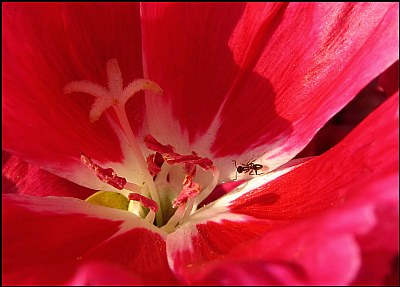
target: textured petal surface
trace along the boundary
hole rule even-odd
[[[102,86],[107,86],[106,64],[109,59],[115,58],[119,61],[126,85],[137,77],[142,77],[140,23],[139,8],[136,3],[7,3],[3,5],[3,71],[2,75],[3,83],[2,111],[3,127],[3,149],[13,153],[28,161],[36,163],[42,168],[89,187],[98,187],[98,181],[79,161],[80,152],[84,152],[101,162],[121,161],[122,157],[121,145],[117,136],[104,117],[94,124],[89,121],[89,111],[94,100],[93,96],[84,93],[64,94],[63,89],[71,81],[84,80],[91,81]],[[127,104],[137,127],[141,122],[141,109],[143,109],[143,98],[139,97]]]
[[[14,193],[37,196],[58,196],[73,197],[83,199],[85,199],[95,192],[95,190],[89,189],[57,176],[24,161],[15,156],[3,151],[2,158],[3,163],[2,166],[2,193]]]
[[[309,142],[314,134],[370,81],[398,59],[398,4],[364,3],[289,3],[278,4],[272,3],[228,3],[196,4],[195,3],[142,4],[142,21],[145,75],[160,84],[164,91],[164,97],[146,97],[151,132],[163,141],[177,146],[195,149],[205,156],[210,152],[216,157],[230,156],[221,166],[229,166],[235,154],[238,161],[246,162],[262,155],[262,163],[271,170],[292,158]],[[164,109],[166,104],[171,112],[158,117],[157,111]],[[221,174],[226,175],[230,171],[224,170]]]
[[[73,275],[79,271],[79,266],[88,262],[107,262],[112,265],[119,266],[123,272],[132,273],[134,278],[147,284],[156,284],[162,282],[168,282],[172,284],[176,281],[167,264],[165,252],[165,234],[159,232],[157,228],[127,212],[109,208],[92,205],[77,199],[58,197],[34,197],[18,195],[3,195],[3,283],[10,284],[65,284],[69,280],[73,280]],[[54,272],[44,272],[49,265]],[[157,272],[158,277],[148,276]]]
[[[337,144],[360,123],[392,94],[387,93],[378,83],[378,79],[387,75],[392,68],[389,68],[372,81],[357,94],[357,96],[329,121],[314,137],[307,147],[297,154],[296,158],[301,158],[307,156],[312,156],[319,155],[327,151]]]
[[[354,233],[362,236],[378,230],[370,227],[379,225],[379,212],[374,214],[374,209],[375,202],[393,204],[398,198],[395,192],[398,188],[398,176],[394,175],[372,182],[368,182],[364,185],[357,184],[350,187],[352,194],[347,197],[340,207],[328,210],[315,217],[310,217],[272,228],[260,238],[238,246],[224,258],[220,258],[221,262],[215,261],[214,265],[204,278],[198,282],[205,280],[213,284],[251,284],[262,285],[267,284],[278,285],[345,285],[350,283],[357,273],[360,267],[367,263],[370,267],[374,266],[373,275],[362,284],[373,284],[378,281],[370,280],[378,273],[388,275],[391,265],[387,261],[377,260],[373,266],[371,262],[364,262],[365,256],[361,256],[360,251],[364,252],[363,247],[354,237]],[[386,241],[391,247],[397,243],[390,235],[399,228],[395,221],[390,224],[390,231],[379,233],[380,237],[385,238],[389,236]],[[381,255],[376,259],[387,257],[387,249],[380,248]],[[242,276],[232,277],[232,270],[237,270]],[[392,259],[398,252],[398,248],[391,251]],[[377,262],[386,263],[381,266],[376,264]],[[374,241],[366,240],[370,244]],[[377,285],[385,283],[383,280]],[[376,201],[371,202],[371,197]]]
[[[265,184],[265,180],[260,176],[201,210],[193,216],[192,220],[167,238],[167,249],[170,262],[174,270],[188,280],[218,284],[296,284],[348,284],[355,278],[361,265],[360,246],[354,235],[367,234],[378,221],[380,203],[392,207],[398,205],[398,94],[388,100],[373,113],[336,147],[324,154],[307,161],[288,172]],[[393,247],[397,244],[393,232],[398,230],[397,221],[392,221],[388,232],[382,232],[381,239],[387,236]],[[238,283],[229,278],[231,268],[236,268],[249,276]],[[189,236],[182,245],[176,242],[184,235]],[[264,271],[269,275],[264,282],[259,275]],[[253,269],[249,266],[259,266],[260,269]],[[217,274],[225,274],[225,277],[217,277]],[[251,261],[251,265],[244,264]]]

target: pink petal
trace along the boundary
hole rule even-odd
[[[390,201],[381,203],[376,207],[377,223],[374,228],[367,233],[356,237],[362,249],[362,266],[353,284],[358,285],[398,285],[398,265],[397,268],[392,264],[398,262],[399,246],[399,196],[397,192],[395,201]],[[384,182],[379,186],[380,190],[391,189],[390,182]],[[397,284],[395,278],[390,278],[391,273],[397,274]]]
[[[356,272],[360,264],[357,245],[349,231],[337,228],[332,230],[328,220],[321,220],[315,218],[302,222],[298,222],[286,228],[276,228],[262,236],[260,240],[255,240],[237,247],[226,258],[210,266],[209,272],[215,272],[214,268],[226,270],[227,265],[234,268],[237,261],[245,266],[254,262],[260,262],[270,270],[268,272],[272,278],[252,278],[255,271],[260,273],[260,268],[247,272],[243,277],[254,285],[267,284],[294,285],[342,285],[347,283]],[[356,215],[360,219],[356,222],[363,225],[372,224],[367,220],[370,214],[357,210],[357,214],[352,214],[353,223]],[[351,232],[357,230],[354,223]],[[226,276],[218,280],[227,280]],[[242,284],[239,281],[231,284]],[[346,221],[342,218],[340,224]],[[230,266],[231,262],[235,265]]]
[[[200,280],[194,284],[219,285],[271,285],[275,286],[318,285],[329,285],[342,284],[347,281],[341,273],[347,273],[353,270],[357,266],[357,262],[348,261],[349,255],[356,257],[358,254],[357,249],[350,237],[344,237],[336,236],[332,241],[327,238],[318,238],[318,242],[309,242],[298,247],[291,256],[287,254],[283,256],[272,258],[268,255],[263,258],[250,253],[245,254],[249,259],[230,260],[217,265],[213,268]],[[300,264],[296,264],[290,257],[298,256],[299,252],[302,248],[310,250],[306,255],[315,255],[310,258],[310,266],[306,268]],[[314,244],[320,244],[320,240],[324,240],[324,246],[321,248],[314,248]],[[254,248],[263,248],[269,244],[265,241],[262,247],[258,246]],[[322,266],[325,269],[323,274],[318,268]],[[339,263],[336,269],[329,269]],[[282,245],[281,249],[287,247]],[[344,261],[349,264],[343,264]]]
[[[169,255],[173,259],[175,272],[179,273],[189,282],[193,284],[263,285],[268,284],[297,285],[344,284],[350,281],[357,271],[360,264],[357,245],[353,238],[352,232],[362,232],[373,224],[373,218],[371,209],[365,208],[355,208],[348,212],[339,212],[285,223],[284,222],[256,221],[250,218],[236,218],[230,214],[226,216],[227,220],[216,222],[209,222],[190,227],[181,228],[167,239],[167,245],[172,247]],[[179,241],[182,247],[176,248],[177,242],[172,242],[184,234],[192,236],[191,240]],[[256,273],[264,272],[265,268],[270,269],[265,277],[258,277],[252,278]],[[261,263],[260,269],[248,269],[249,264]],[[237,272],[243,276],[230,277],[232,272]],[[275,270],[279,265],[281,270]],[[349,215],[352,220],[349,224]]]
[[[361,264],[359,246],[353,234],[363,234],[370,229],[376,223],[373,211],[374,200],[394,199],[398,185],[394,184],[398,180],[394,176],[382,182],[391,187],[384,196],[380,196],[382,181],[368,183],[364,186],[357,185],[351,187],[357,196],[351,196],[340,206],[321,212],[316,216],[306,217],[301,219],[284,221],[268,220],[261,221],[245,217],[239,218],[228,214],[224,216],[226,220],[216,219],[182,227],[168,238],[167,244],[171,249],[169,254],[174,261],[174,269],[192,284],[233,285],[340,285],[348,284],[355,277]],[[183,235],[192,237],[183,241],[177,239]],[[181,245],[178,249],[177,244]]]
[[[372,225],[379,226],[373,213],[373,206],[377,203],[390,202],[394,203],[399,198],[396,194],[398,187],[398,181],[397,174],[370,182],[365,182],[363,186],[358,184],[352,186],[352,192],[340,207],[328,210],[314,217],[310,217],[296,221],[281,228],[279,227],[264,235],[260,240],[256,240],[247,245],[241,245],[231,253],[234,263],[238,261],[242,263],[260,260],[265,264],[285,263],[289,266],[283,270],[298,276],[288,276],[277,273],[275,278],[280,284],[289,285],[339,285],[348,284],[354,277],[365,258],[360,256],[359,247],[363,248],[354,239],[353,234],[369,234],[377,230],[371,229]],[[379,237],[384,238],[397,229],[398,234],[398,222],[391,222],[391,232],[380,232]],[[374,265],[376,275],[381,270],[387,271],[391,265],[379,266],[376,261]],[[393,246],[398,242],[387,239],[386,243]],[[376,284],[371,280],[360,283],[363,284]],[[216,264],[220,269],[224,268],[224,264]],[[251,280],[254,270],[248,274]],[[259,281],[252,281],[253,285],[261,282]],[[230,262],[225,262],[226,266]]]
[[[64,179],[23,161],[17,157],[3,151],[2,157],[3,161],[2,172],[2,193],[14,193],[37,196],[65,196],[85,199],[95,192],[95,190],[89,189]]]
[[[143,43],[145,62],[145,75],[158,83],[164,90],[164,97],[146,97],[150,128],[158,139],[177,145],[182,144],[182,138],[174,135],[186,134],[191,145],[208,146],[217,157],[246,153],[247,160],[264,152],[264,159],[270,170],[287,161],[300,151],[311,139],[313,135],[363,87],[398,58],[398,4],[364,3],[289,3],[278,4],[272,3],[215,3],[191,4],[174,3],[162,4],[142,4]],[[162,115],[156,113],[161,110],[168,111]]]
[[[125,84],[142,75],[139,6],[135,3],[41,3],[37,4],[23,3],[8,3],[3,6],[3,84],[3,149],[13,153],[28,161],[37,163],[40,167],[86,186],[95,187],[98,181],[95,177],[81,176],[89,174],[80,162],[79,157],[82,151],[101,162],[122,160],[122,153],[118,138],[104,117],[94,124],[89,121],[89,113],[94,97],[83,93],[65,95],[62,88],[71,81],[86,80],[103,85],[107,84],[106,62],[113,57],[118,60],[124,75]],[[132,117],[140,121],[144,100],[139,96],[127,105],[132,112]]]
[[[377,222],[374,212],[376,208],[383,204],[387,206],[398,206],[398,94],[389,99],[364,121],[336,147],[324,154],[296,166],[289,172],[284,173],[279,177],[266,183],[262,176],[257,177],[248,183],[198,211],[187,224],[181,227],[167,238],[167,249],[170,260],[174,262],[172,269],[186,279],[195,284],[262,284],[317,285],[341,285],[350,283],[356,276],[362,264],[359,248],[363,248],[353,235],[369,234]],[[386,232],[380,227],[382,242],[390,241],[391,246],[396,246],[396,230],[398,234],[398,220],[388,222],[389,227]],[[239,276],[229,280],[228,273],[236,268],[248,277]],[[268,275],[263,282],[259,274],[265,271]],[[178,239],[189,235],[183,242]],[[217,278],[216,274],[226,274]],[[258,269],[248,268],[257,265]],[[383,271],[389,270],[384,266]]]
[[[57,197],[33,197],[18,195],[3,195],[3,279],[8,284],[63,284],[68,280],[72,280],[73,275],[80,265],[89,262],[104,262],[118,266],[124,272],[130,273],[141,282],[147,282],[154,283],[168,280],[175,282],[167,263],[165,251],[165,234],[159,233],[158,229],[128,212],[89,204],[77,199]],[[43,271],[50,265],[55,274],[47,274]],[[159,277],[147,276],[152,272],[160,273]]]

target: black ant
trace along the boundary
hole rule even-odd
[[[254,175],[253,170],[257,176],[258,175],[257,171],[264,167],[262,166],[264,165],[254,163],[254,160],[250,161],[245,164],[237,166],[236,164],[236,160],[233,160],[234,164],[236,168],[236,176],[235,180],[237,180],[237,173],[245,173],[249,172],[249,175]]]

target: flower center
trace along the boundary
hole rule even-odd
[[[155,82],[144,79],[136,79],[124,88],[121,70],[116,59],[111,59],[106,64],[108,83],[108,87],[106,88],[90,81],[72,81],[63,88],[65,93],[81,92],[93,95],[95,99],[89,114],[89,119],[93,122],[97,121],[103,113],[111,107],[117,115],[118,122],[112,117],[107,115],[107,119],[117,132],[126,138],[131,153],[139,169],[130,172],[135,172],[141,180],[134,182],[129,182],[123,177],[117,175],[112,168],[104,168],[97,164],[89,157],[82,152],[80,156],[81,162],[93,171],[100,180],[121,191],[121,195],[127,191],[129,203],[128,210],[138,216],[162,228],[167,232],[171,232],[197,210],[198,205],[210,194],[217,184],[219,176],[219,172],[210,159],[201,157],[194,151],[186,155],[176,152],[174,146],[161,144],[150,134],[146,135],[142,140],[138,140],[132,131],[125,110],[125,105],[129,98],[139,91],[148,91],[158,94],[162,94],[162,90]],[[117,193],[100,191],[86,200],[92,203],[111,206],[121,209],[121,206],[126,206],[124,199]],[[150,151],[147,155],[142,150],[146,148]]]

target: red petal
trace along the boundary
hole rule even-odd
[[[182,227],[168,237],[167,244],[170,258],[174,261],[173,269],[190,283],[217,285],[221,284],[234,285],[242,285],[247,280],[247,285],[263,285],[267,284],[298,285],[343,284],[351,280],[360,264],[357,246],[352,233],[361,232],[373,224],[373,219],[370,208],[355,208],[346,213],[342,212],[331,214],[321,214],[317,217],[309,218],[291,223],[263,221],[256,221],[225,214],[226,220],[215,222],[211,221],[195,225]],[[255,272],[260,273],[264,269],[246,269],[247,264],[253,264],[258,262],[270,269],[265,277],[252,278]],[[286,278],[285,274],[272,272],[276,264],[281,265],[286,273],[293,273],[290,277]],[[229,278],[228,273],[237,268],[240,276]],[[183,241],[179,237],[188,236],[192,237]],[[220,277],[214,276],[221,270]]]
[[[279,272],[275,272],[275,284],[292,285],[341,285],[350,283],[356,274],[365,257],[360,257],[359,248],[364,248],[363,244],[359,245],[354,239],[353,234],[365,234],[369,236],[373,233],[392,247],[397,246],[392,252],[392,256],[398,252],[398,242],[389,236],[398,232],[398,219],[385,225],[391,226],[389,232],[385,231],[378,234],[374,232],[385,229],[376,225],[378,229],[370,229],[376,222],[373,213],[373,205],[397,201],[397,208],[391,210],[398,210],[398,178],[396,174],[378,181],[366,182],[362,185],[358,184],[352,186],[353,194],[344,200],[342,206],[322,212],[315,216],[293,221],[282,228],[278,227],[265,234],[262,239],[253,241],[246,245],[239,246],[231,253],[234,265],[239,262],[242,264],[260,261],[265,265],[273,265],[277,262],[288,266],[282,270],[298,276],[288,276]],[[380,266],[375,261],[373,275],[389,270],[390,266],[387,261],[378,260],[386,265]],[[248,280],[254,280],[252,284],[260,284],[259,278],[252,278],[255,273],[261,269],[256,269],[248,272]],[[221,269],[226,271],[225,265],[229,265],[229,261],[215,265],[219,267],[213,273]],[[358,284],[384,284],[370,280],[368,281],[357,281]],[[218,280],[229,280],[222,276]],[[380,248],[380,251],[386,253],[384,248]],[[381,259],[388,255],[381,254]],[[301,227],[304,223],[305,230]]]
[[[399,143],[398,134],[398,94],[389,99],[368,117],[357,127],[340,143],[334,148],[322,155],[308,161],[292,171],[283,175],[273,182],[259,187],[234,200],[230,207],[233,212],[272,219],[284,219],[304,217],[312,215],[332,206],[337,205],[347,196],[347,187],[356,182],[361,182],[366,179],[377,178],[398,172],[399,152],[398,147]],[[279,198],[275,204],[271,205],[269,199],[273,195]],[[256,180],[262,182],[262,178]]]
[[[89,285],[94,286],[103,285],[107,286],[112,285],[144,285],[134,274],[126,272],[113,264],[102,262],[92,262],[92,261],[80,263],[73,262],[57,262],[57,264],[35,264],[23,269],[14,270],[5,274],[6,275],[3,279],[3,284],[8,285],[21,285],[46,286],[50,285],[85,286]]]
[[[95,206],[77,199],[56,197],[30,197],[18,195],[3,195],[3,281],[13,285],[33,282],[37,284],[65,284],[65,280],[71,280],[73,274],[80,264],[96,261],[114,263],[127,272],[133,272],[134,276],[145,282],[175,282],[166,260],[164,234],[159,234],[158,229],[128,212],[99,206]],[[44,268],[51,265],[57,276],[43,272]],[[160,272],[160,277],[147,276],[152,272]],[[61,271],[65,266],[65,272]]]
[[[63,89],[70,81],[87,80],[106,86],[107,81],[106,70],[106,62],[113,57],[119,61],[126,85],[135,78],[142,77],[139,7],[136,3],[18,3],[7,3],[3,8],[3,94],[3,148],[16,154],[26,160],[35,162],[41,167],[70,179],[77,181],[76,177],[86,169],[79,161],[80,152],[83,151],[100,162],[113,161],[121,161],[122,153],[118,138],[104,118],[93,124],[89,121],[89,111],[94,98],[83,93],[65,95]],[[140,96],[129,104],[137,104],[133,109],[128,103],[133,118],[140,120],[144,101]]]
[[[90,262],[81,265],[77,271],[72,279],[65,285],[76,286],[106,286],[117,285],[122,286],[131,285],[143,285],[144,283],[139,279],[131,273],[126,272],[120,268],[115,265],[107,263],[101,262]]]
[[[181,227],[167,239],[168,255],[174,262],[173,269],[191,283],[200,284],[241,284],[338,285],[348,284],[354,279],[361,264],[361,258],[358,250],[359,246],[353,235],[369,233],[376,222],[374,214],[375,207],[384,204],[398,205],[398,94],[388,100],[373,113],[336,147],[325,154],[305,162],[262,186],[263,177],[257,177],[244,186],[212,203],[197,212],[186,225]],[[388,236],[391,245],[396,246],[393,236],[398,229],[398,221],[391,221],[389,232],[382,232],[382,241]],[[240,273],[249,276],[228,277],[228,269],[238,268]],[[261,281],[260,272],[266,272],[265,281]],[[183,235],[190,236],[184,242],[178,241]],[[258,269],[247,268],[257,266]]]
[[[311,286],[338,285],[348,281],[348,274],[354,273],[354,271],[358,266],[357,261],[350,258],[358,255],[357,247],[350,236],[336,236],[333,238],[316,238],[313,241],[297,245],[298,250],[291,250],[291,256],[284,251],[285,255],[281,256],[266,256],[263,249],[259,254],[264,254],[264,259],[260,256],[255,256],[254,252],[243,253],[249,259],[240,258],[217,264],[206,273],[208,274],[194,284],[217,285],[240,285],[255,286],[259,285],[286,286],[294,286],[302,285]],[[294,262],[293,257],[299,256],[301,249],[308,249],[307,252],[309,266],[303,266]],[[263,246],[252,247],[257,250],[265,247],[269,244],[265,241]],[[282,246],[281,249],[289,249],[289,246]],[[315,249],[313,244],[319,244]],[[306,258],[300,258],[305,261]]]
[[[160,84],[164,91],[163,97],[146,98],[150,119],[150,128],[159,140],[172,143],[181,139],[171,135],[186,133],[192,145],[203,135],[207,138],[205,142],[216,156],[239,154],[259,146],[257,153],[269,151],[265,158],[271,169],[290,159],[306,145],[325,122],[355,96],[359,90],[397,59],[398,55],[397,27],[398,17],[398,4],[355,3],[292,3],[288,4],[260,3],[212,3],[194,4],[170,3],[166,4],[142,4],[143,38],[146,76]],[[166,111],[163,115],[157,114],[160,110]],[[221,108],[221,117],[216,116]],[[246,152],[248,158],[252,152]]]
[[[126,271],[134,273],[143,282],[147,285],[176,285],[178,281],[169,268],[166,255],[166,246],[165,239],[158,234],[150,230],[143,228],[137,228],[126,232],[103,243],[83,256],[89,260],[105,260],[120,265]]]
[[[305,217],[299,220],[276,221],[266,220],[261,221],[245,217],[236,217],[232,214],[221,214],[219,218],[208,219],[208,222],[193,222],[183,226],[168,237],[167,244],[170,258],[174,261],[173,269],[192,284],[222,285],[347,285],[355,276],[361,263],[358,243],[354,238],[354,234],[361,234],[371,229],[375,222],[373,211],[374,201],[388,200],[393,201],[398,185],[394,184],[398,180],[393,176],[382,181],[368,182],[363,186],[357,185],[352,187],[357,196],[348,197],[342,206],[321,211],[317,216]],[[380,195],[382,183],[390,188],[384,196]],[[388,270],[386,265],[382,270]],[[231,274],[234,269],[236,275]],[[393,222],[392,227],[397,226]]]
[[[361,90],[353,100],[348,104],[327,123],[314,137],[307,147],[300,152],[296,157],[299,158],[306,156],[319,155],[330,149],[338,143],[353,129],[359,124],[371,113],[390,96],[379,86],[376,79],[375,79]],[[387,73],[386,71],[378,77],[378,79]]]
[[[395,281],[390,284],[389,277],[393,271],[397,274],[397,286],[398,284],[398,265],[396,269],[393,265],[398,259],[399,247],[399,199],[397,194],[396,200],[382,203],[376,206],[377,223],[372,230],[365,234],[358,236],[357,239],[361,247],[362,253],[362,265],[356,280],[352,283],[355,285],[396,285]],[[380,190],[392,189],[391,182],[387,181],[382,183],[379,187]],[[398,185],[398,177],[397,179],[397,187]]]
[[[15,156],[13,156],[3,151],[2,182],[2,193],[14,193],[37,196],[65,196],[85,199],[95,192],[95,190],[89,189],[52,174],[33,165],[29,164]]]

